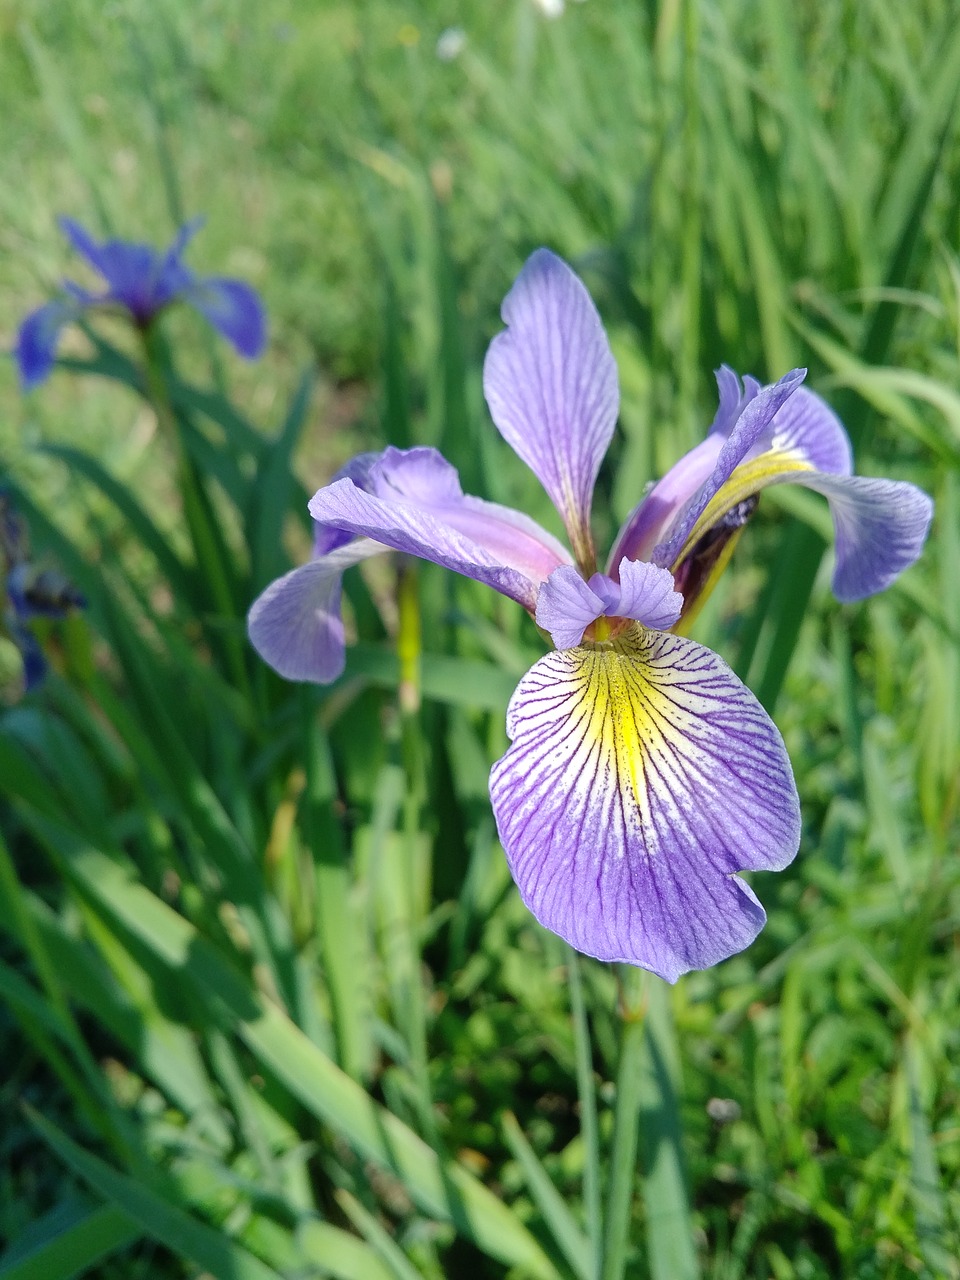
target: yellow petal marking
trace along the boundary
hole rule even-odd
[[[757,457],[739,465],[710,501],[695,523],[679,553],[670,567],[674,572],[703,535],[727,513],[741,502],[773,484],[791,479],[795,473],[815,471],[811,464],[793,454],[778,450],[765,452]]]

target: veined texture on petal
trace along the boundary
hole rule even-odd
[[[684,637],[635,628],[605,645],[549,653],[521,681],[508,709],[507,730],[513,744],[492,770],[490,790],[501,840],[523,900],[540,922],[588,955],[643,966],[672,981],[688,970],[708,967],[749,945],[765,922],[764,910],[736,872],[748,869],[783,869],[796,854],[800,833],[799,804],[791,768],[780,734],[759,703],[715,653]]]
[[[600,317],[583,283],[567,264],[544,248],[531,255],[502,305],[502,317],[508,328],[492,340],[484,364],[484,390],[493,420],[505,439],[538,477],[563,519],[580,566],[592,562],[593,550],[590,528],[591,501],[596,478],[614,430],[619,407],[618,373]]]
[[[719,505],[713,500],[743,460],[768,447],[776,432],[775,424],[786,413],[806,370],[793,370],[771,386],[763,387],[747,375],[742,384],[734,371],[724,364],[717,372],[719,407],[707,436],[668,471],[627,518],[616,539],[608,563],[608,572],[616,576],[621,560],[649,559],[668,568],[675,565],[683,549],[697,539],[691,534],[706,510],[708,515]],[[786,420],[792,426],[797,418]]]
[[[798,388],[806,374],[806,369],[794,369],[774,383],[761,389],[755,396],[746,400],[737,422],[724,441],[712,473],[673,522],[664,540],[655,547],[651,557],[656,564],[671,568],[676,565],[684,548],[700,536],[703,516],[714,498],[745,459],[769,441],[775,416]],[[731,499],[731,506],[741,499]]]
[[[315,494],[308,507],[319,525],[375,540],[387,547],[423,558],[491,586],[534,612],[540,585],[557,566],[569,562],[569,552],[554,538],[523,513],[462,493],[456,470],[434,449],[419,447],[404,451],[390,447],[372,461],[361,477],[340,478]]]

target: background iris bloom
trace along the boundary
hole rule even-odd
[[[784,868],[796,854],[800,835],[799,802],[783,740],[759,702],[714,652],[674,631],[706,579],[697,568],[706,548],[725,546],[760,488],[789,480],[823,492],[830,502],[836,533],[835,592],[849,601],[882,589],[918,556],[929,525],[933,504],[910,484],[852,477],[849,443],[838,419],[794,370],[769,387],[720,369],[720,406],[707,437],[655,486],[623,525],[603,572],[599,572],[589,519],[594,485],[618,416],[617,370],[598,314],[581,280],[561,260],[542,248],[528,260],[502,307],[506,330],[493,339],[484,366],[484,390],[495,425],[543,484],[565,524],[572,553],[526,515],[462,493],[456,471],[433,449],[387,450],[354,458],[309,504],[316,526],[314,560],[270,584],[249,612],[249,636],[262,657],[287,679],[329,682],[344,668],[344,640],[340,609],[341,575],[347,567],[388,548],[419,556],[492,586],[525,607],[557,645],[523,677],[507,708],[508,750],[491,770],[490,793],[502,843],[521,896],[539,921],[588,955],[643,966],[671,981],[690,969],[706,967],[749,945],[764,923],[764,910],[737,871]]]
[[[102,276],[108,288],[96,294],[70,281],[63,281],[64,294],[30,313],[21,323],[15,352],[24,391],[41,384],[52,370],[62,329],[91,308],[118,308],[129,315],[138,329],[146,330],[161,311],[176,301],[191,305],[246,358],[256,358],[264,347],[266,327],[263,307],[255,290],[240,280],[197,276],[183,261],[183,254],[203,219],[195,219],[182,227],[173,244],[163,253],[146,244],[116,240],[97,243],[84,228],[69,218],[60,218],[60,226],[74,248]]]

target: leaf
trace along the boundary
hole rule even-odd
[[[144,1233],[138,1224],[122,1210],[113,1206],[104,1206],[93,1211],[82,1219],[5,1265],[0,1265],[0,1280],[71,1280],[86,1273],[99,1262],[140,1239]]]
[[[44,1139],[73,1171],[105,1198],[113,1202],[148,1235],[159,1243],[201,1266],[219,1280],[283,1280],[278,1273],[221,1232],[197,1220],[143,1184],[116,1170],[79,1146],[31,1107],[26,1107],[28,1118]]]
[[[434,1151],[397,1118],[384,1109],[322,1053],[278,1007],[262,998],[214,947],[186,921],[133,879],[133,875],[97,851],[74,844],[67,833],[49,830],[49,838],[69,848],[66,864],[72,877],[95,907],[131,933],[187,985],[226,1029],[236,1031],[263,1065],[314,1115],[351,1144],[360,1155],[375,1162],[398,1178],[422,1210],[442,1221],[451,1221],[459,1232],[491,1256],[545,1280],[556,1280],[557,1270],[513,1212],[460,1165],[441,1162]]]

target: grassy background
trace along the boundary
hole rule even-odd
[[[958,257],[960,33],[954,4],[586,1],[549,23],[529,1],[459,4],[0,2],[1,342],[62,275],[76,272],[53,220],[66,212],[98,231],[165,242],[183,214],[208,217],[189,257],[198,270],[244,276],[261,290],[271,315],[270,351],[253,367],[214,347],[189,313],[169,317],[190,468],[206,499],[185,501],[183,461],[116,352],[21,399],[10,362],[0,365],[0,459],[31,519],[35,544],[83,584],[91,608],[56,644],[58,670],[40,693],[0,713],[0,1052],[7,1069],[0,1095],[0,1278],[99,1276],[590,1276],[589,1145],[579,1125],[595,1088],[604,1150],[615,1124],[621,1032],[611,972],[571,958],[522,911],[496,844],[485,786],[512,684],[539,652],[536,631],[502,600],[425,567],[399,589],[423,614],[422,707],[400,713],[393,570],[347,584],[357,645],[343,683],[322,692],[283,687],[244,648],[242,611],[266,581],[305,553],[303,499],[358,447],[439,443],[473,490],[555,521],[536,485],[496,437],[481,402],[480,363],[503,295],[528,251],[544,242],[577,264],[599,303],[621,367],[621,430],[601,479],[597,542],[606,543],[647,482],[699,438],[713,411],[712,369],[722,360],[766,378],[803,363],[852,431],[861,472],[915,480],[937,499],[936,525],[921,563],[884,597],[850,608],[832,600],[817,500],[770,492],[698,628],[773,708],[793,759],[805,817],[801,856],[786,874],[752,878],[771,920],[751,951],[672,989],[667,1075],[680,1100],[692,1220],[653,1140],[669,1089],[642,1063],[641,1144],[626,1274],[680,1279],[957,1276],[960,1167],[960,869],[960,261]],[[581,973],[595,1047],[585,1082],[570,984]],[[467,34],[460,57],[441,62],[436,38],[454,24]],[[695,1240],[696,1262],[670,1260],[674,1231]],[[216,511],[224,546],[203,542],[204,510]],[[64,351],[85,366],[96,353],[78,332]],[[111,348],[136,354],[122,328],[102,328]]]

